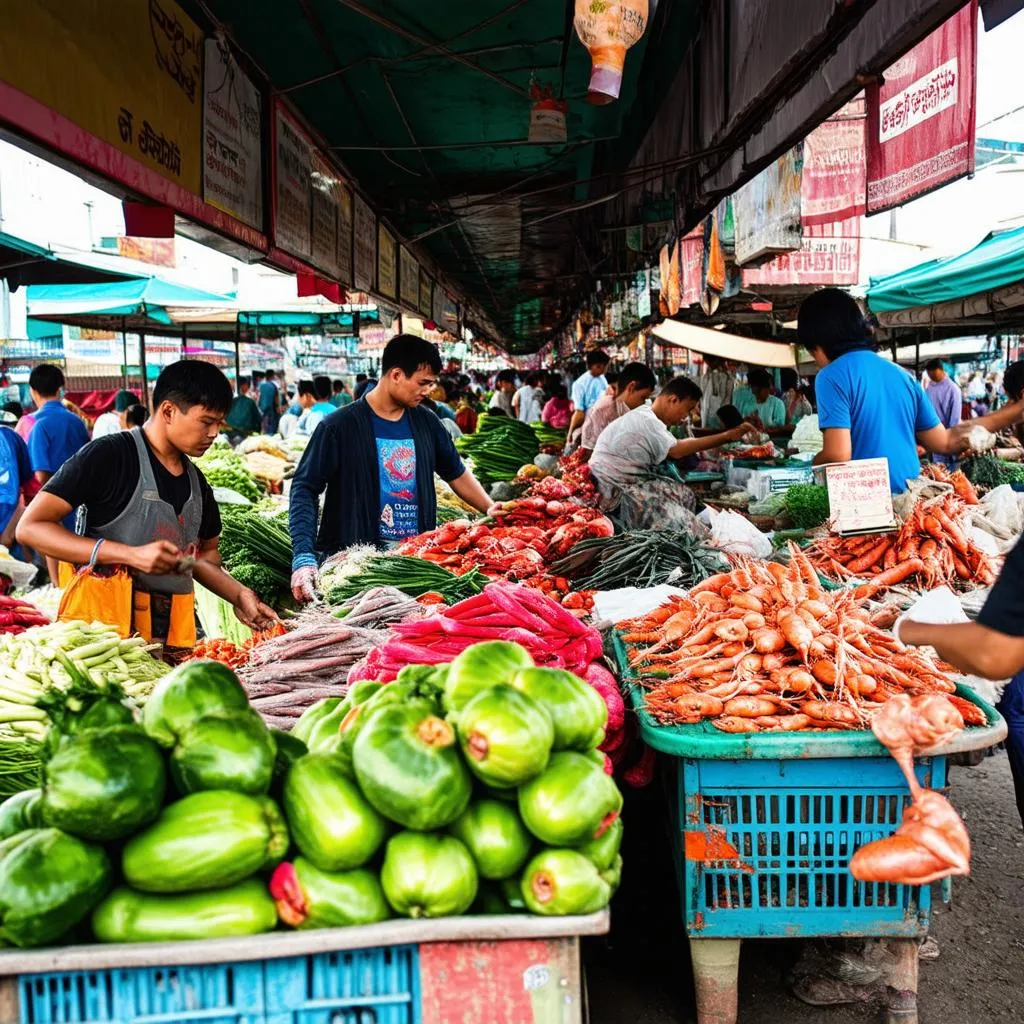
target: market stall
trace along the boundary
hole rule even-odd
[[[555,454],[562,438],[495,416],[460,446],[498,500],[487,518],[470,513],[440,489],[441,526],[388,551],[348,548],[322,566],[323,603],[299,611],[288,596],[291,546],[267,459],[292,460],[264,438],[235,450],[219,445],[200,460],[221,502],[224,563],[283,612],[282,627],[258,636],[238,627],[219,598],[201,594],[197,606],[206,637],[192,659],[170,673],[142,644],[85,624],[28,625],[8,638],[0,736],[7,764],[0,815],[0,936],[20,949],[0,953],[0,1004],[35,1020],[136,1021],[140,1014],[240,1013],[257,1022],[305,1012],[366,1012],[397,1021],[462,1019],[466,1004],[504,1008],[489,1020],[583,1020],[578,937],[608,930],[608,906],[620,879],[623,793],[650,781],[660,760],[701,1023],[735,1020],[738,945],[745,936],[877,936],[892,944],[891,1014],[913,1021],[917,939],[928,929],[929,881],[969,871],[968,833],[940,793],[950,754],[997,744],[1006,727],[991,705],[931,655],[904,648],[888,628],[920,591],[945,583],[969,605],[1024,525],[1015,492],[931,469],[896,506],[896,523],[851,537],[829,532],[843,512],[824,484],[791,481],[757,500],[772,509],[756,527],[749,508],[702,514],[691,529],[616,530],[580,457]],[[58,856],[78,866],[55,879],[44,868]],[[460,978],[457,1007],[444,989]]]

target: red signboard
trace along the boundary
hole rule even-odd
[[[884,72],[884,84],[870,86],[867,91],[868,134],[867,157],[867,213],[875,213],[895,207],[974,170],[977,27],[978,15],[977,0],[973,0]]]
[[[835,117],[824,122],[804,140],[804,162],[801,195],[801,221],[805,230],[810,225],[830,224],[847,218],[859,216],[865,212],[865,183],[866,179],[865,126],[864,117],[853,115],[854,104],[849,104]]]

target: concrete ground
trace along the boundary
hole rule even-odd
[[[940,957],[920,966],[919,1007],[921,1024],[997,1024],[1024,1020],[1024,839],[1005,753],[1000,752],[972,768],[951,768],[952,798],[968,826],[973,846],[972,875],[954,882],[952,904],[935,906],[930,933],[939,943]],[[644,791],[628,793],[625,810],[624,881],[612,904],[612,932],[607,938],[586,940],[584,950],[591,1024],[691,1024],[695,1019],[689,960],[672,866],[664,838],[662,793],[658,783]],[[740,1024],[865,1024],[882,1019],[878,1011],[868,1006],[815,1008],[800,1003],[786,992],[785,973],[798,955],[800,943],[784,941],[745,941],[740,966]]]

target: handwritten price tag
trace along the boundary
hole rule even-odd
[[[895,527],[887,459],[879,458],[831,464],[824,467],[831,512],[831,529],[840,534],[889,530]]]

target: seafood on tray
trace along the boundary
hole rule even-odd
[[[889,633],[873,625],[855,592],[824,592],[809,557],[791,545],[789,564],[741,560],[732,571],[715,575],[644,616],[618,624],[630,654],[632,666],[645,690],[646,709],[662,724],[693,724],[706,720],[725,733],[866,729],[887,700],[894,696],[934,694],[955,709],[960,702],[942,664],[920,650],[907,648]]]
[[[854,537],[828,537],[817,540],[806,552],[813,566],[827,578],[841,580],[853,577],[867,580],[853,592],[859,597],[868,597],[886,588],[902,584],[915,584],[925,591],[944,584],[962,591],[993,584],[996,574],[993,559],[973,542],[963,522],[967,502],[956,493],[948,492],[935,498],[921,498],[896,532]]]

